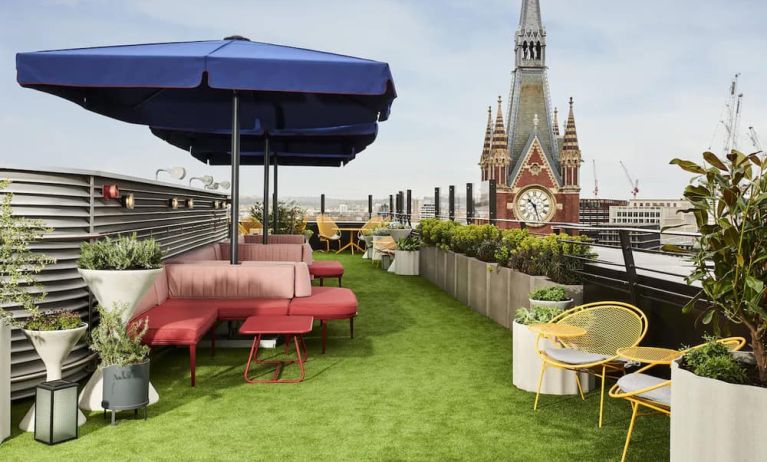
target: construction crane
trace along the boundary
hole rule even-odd
[[[598,180],[596,168],[596,163],[594,159],[592,159],[592,164],[594,180],[594,191],[593,189],[594,198],[598,198],[598,194],[599,190],[598,185]]]
[[[736,73],[731,83],[729,96],[725,108],[725,119],[720,121],[726,130],[724,144],[722,153],[725,155],[738,148],[738,144],[743,94],[738,92],[738,80],[741,73]]]
[[[635,200],[639,191],[638,185],[639,181],[632,178],[627,168],[623,162],[619,161],[620,165],[621,165],[626,176],[630,184],[631,188],[631,194]]]
[[[752,125],[750,128],[749,126],[749,136],[755,149],[760,153],[763,152],[763,149],[755,129]]]

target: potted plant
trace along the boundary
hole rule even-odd
[[[519,308],[516,312],[512,327],[513,356],[512,361],[513,374],[512,381],[514,386],[529,392],[536,392],[542,364],[536,348],[537,335],[529,329],[530,325],[549,322],[563,312],[559,308],[552,306],[534,306],[530,308]],[[578,390],[575,378],[575,372],[562,369],[548,368],[541,389],[542,394],[563,395],[577,394]],[[580,380],[585,392],[591,389],[593,385],[593,379],[589,374],[581,373]],[[545,339],[541,339],[540,347],[555,347],[552,343]]]
[[[767,271],[767,181],[765,156],[757,153],[748,155],[732,150],[723,160],[710,151],[703,154],[704,164],[675,158],[671,163],[695,175],[683,196],[693,205],[689,211],[694,215],[699,232],[691,259],[693,270],[687,281],[700,287],[700,292],[683,308],[687,313],[696,308],[703,308],[698,320],[713,325],[715,331],[721,331],[723,322],[739,325],[750,337],[751,351],[736,364],[745,372],[732,374],[735,367],[729,360],[730,352],[720,352],[717,358],[703,362],[708,367],[702,367],[694,357],[688,356],[672,365],[671,422],[671,460],[732,460],[747,461],[764,460],[767,442],[754,430],[767,427],[767,365],[767,298],[765,290]]]
[[[359,238],[361,238],[365,243],[365,252],[362,258],[365,259],[370,259],[371,257],[373,246],[372,248],[373,242],[373,231],[375,230],[369,227],[366,227],[361,230],[359,234]]]
[[[145,408],[149,403],[149,376],[150,372],[149,347],[140,343],[148,328],[147,321],[125,324],[121,313],[122,309],[108,311],[99,305],[98,310],[100,316],[99,325],[91,334],[91,349],[99,355],[101,361],[99,366],[103,375],[103,385],[102,408],[112,411],[112,422],[114,425],[115,411]]]
[[[380,226],[382,227],[375,228],[372,233],[373,236],[372,241],[373,247],[372,245],[373,250],[371,254],[371,259],[374,261],[380,261],[382,258],[381,252],[375,250],[375,242],[376,242],[385,238],[391,238],[391,230],[386,226]]]
[[[81,255],[78,264],[79,272],[104,310],[119,309],[124,323],[128,322],[133,315],[137,304],[162,271],[162,252],[159,244],[153,239],[139,240],[135,234],[128,237],[107,238],[90,243],[85,242],[81,246]],[[83,388],[79,401],[81,409],[101,411],[102,371],[98,369]],[[156,403],[159,398],[154,388],[150,386],[150,404]]]
[[[272,230],[272,234],[303,235],[306,228],[306,220],[305,222],[306,209],[300,206],[294,201],[282,202],[278,202],[277,219],[277,228]],[[263,211],[263,202],[257,202],[250,208],[250,216],[267,227],[274,227],[274,211],[272,210],[265,222]]]
[[[395,274],[400,275],[419,275],[419,252],[421,245],[421,241],[419,237],[411,234],[407,237],[398,241],[395,253]]]
[[[390,232],[391,237],[397,242],[402,239],[408,237],[412,231],[412,228],[408,225],[404,223],[397,221],[391,221],[388,225]]]
[[[573,301],[572,297],[568,297],[564,288],[557,286],[548,287],[536,290],[530,293],[529,298],[530,307],[538,306],[545,307],[552,307],[561,311],[569,307]]]

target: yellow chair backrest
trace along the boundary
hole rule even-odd
[[[262,223],[258,220],[252,217],[248,217],[240,221],[239,226],[239,230],[240,234],[250,234],[252,230],[262,229],[263,227]]]
[[[385,222],[383,217],[379,216],[372,216],[361,228],[359,234],[364,234],[364,231],[371,231],[382,226]]]
[[[390,236],[384,236],[373,242],[374,249],[381,251],[382,250],[395,250],[397,246],[395,240]]]
[[[567,346],[588,352],[603,355],[609,357],[615,357],[618,349],[637,346],[646,334],[648,325],[647,319],[643,312],[633,305],[620,302],[597,302],[579,306],[564,312],[555,318],[552,322],[580,327],[587,331],[584,336],[559,340]]]
[[[339,234],[339,229],[334,220],[327,215],[319,214],[316,220],[320,237],[331,238]]]

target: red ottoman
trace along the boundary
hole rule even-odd
[[[344,288],[322,287],[313,287],[311,297],[296,297],[291,300],[289,311],[289,316],[311,316],[322,323],[322,353],[326,352],[327,332],[327,321],[349,319],[350,327],[350,337],[354,339],[354,327],[353,322],[358,310],[358,302],[355,295],[350,289]]]
[[[309,265],[309,271],[312,276],[318,278],[321,286],[324,285],[324,278],[338,278],[338,287],[341,287],[341,281],[344,273],[344,269],[341,263],[337,261],[316,261]]]

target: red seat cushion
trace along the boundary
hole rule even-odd
[[[134,318],[133,322],[144,319],[148,319],[148,329],[143,339],[143,343],[150,345],[192,345],[198,343],[201,338],[215,324],[217,317],[217,309],[209,303],[198,303],[207,301],[197,300],[192,303],[187,303],[183,300],[176,300],[171,299],[149,310]]]
[[[358,303],[355,295],[351,290],[344,288],[322,287],[312,287],[312,295],[308,297],[302,297],[291,299],[289,311],[289,315],[299,315],[312,316],[316,319],[322,320],[343,319],[354,317],[357,313]]]
[[[337,261],[316,261],[309,265],[309,271],[312,276],[319,277],[341,277],[344,273],[344,269],[341,263]]]
[[[289,299],[221,299],[219,300],[211,301],[212,305],[218,309],[218,320],[243,320],[252,316],[267,315],[272,316],[283,315],[287,315],[290,301]]]

